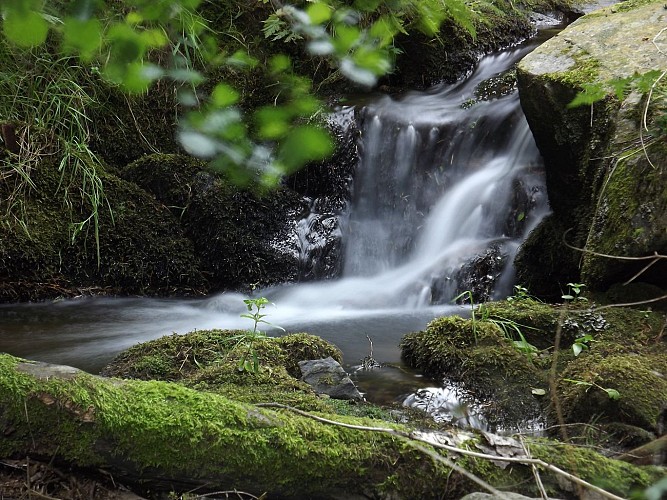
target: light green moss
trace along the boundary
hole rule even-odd
[[[573,446],[546,440],[534,440],[528,444],[530,451],[533,456],[573,474],[593,484],[623,497],[628,497],[648,487],[664,476],[665,472],[662,467],[645,467],[641,468],[628,463],[608,458],[588,448]],[[549,490],[555,491],[555,477],[550,475],[548,483]],[[577,492],[573,485],[571,491]],[[541,471],[541,477],[545,477]]]

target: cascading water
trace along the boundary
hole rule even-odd
[[[303,277],[316,277],[319,268],[332,267],[331,260],[342,254],[341,279],[293,284],[257,292],[270,298],[277,306],[266,311],[271,322],[291,331],[309,331],[339,345],[347,362],[354,365],[368,353],[368,336],[372,338],[377,361],[401,364],[397,345],[405,333],[420,329],[436,316],[461,312],[451,301],[457,293],[469,289],[481,298],[505,293],[512,280],[510,264],[521,240],[548,210],[543,185],[540,157],[519,106],[518,95],[503,75],[530,47],[523,47],[484,58],[469,78],[453,86],[440,86],[425,92],[413,92],[396,99],[386,96],[373,100],[356,113],[361,132],[360,157],[349,202],[318,199],[310,200],[311,214],[293,226],[295,247],[302,259]],[[24,304],[0,306],[0,351],[39,360],[76,366],[93,372],[102,368],[115,354],[133,344],[174,332],[185,333],[195,329],[248,327],[247,321],[238,316],[246,310],[240,294],[226,293],[200,300],[128,298],[122,299],[98,298],[46,304]],[[393,399],[425,385],[406,370],[372,371],[357,377],[375,401]],[[449,398],[449,393],[429,393],[429,397],[412,397],[415,405]],[[326,252],[329,237],[342,241],[342,252]]]
[[[502,274],[525,234],[547,211],[546,200],[542,190],[541,159],[521,111],[516,91],[492,100],[474,100],[479,84],[508,70],[521,54],[521,49],[483,59],[472,76],[458,85],[433,89],[427,92],[411,93],[397,100],[385,96],[366,106],[361,112],[361,153],[349,212],[341,223],[344,248],[343,278],[337,281],[303,284],[268,292],[276,302],[315,310],[324,305],[347,309],[408,308],[448,302],[460,291],[467,266],[485,257],[490,274],[471,278],[486,283],[487,298],[495,284],[503,285]]]

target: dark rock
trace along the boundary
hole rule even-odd
[[[335,399],[348,399],[361,400],[363,397],[340,364],[331,357],[323,359],[298,362],[303,375],[301,380],[312,386],[316,393],[321,394],[325,394]]]
[[[92,294],[140,294],[144,295],[201,294],[207,290],[190,241],[185,237],[176,219],[169,210],[135,185],[117,177],[99,165],[95,167],[95,174],[102,186],[104,194],[95,213],[88,197],[82,195],[83,183],[90,185],[93,181],[74,175],[63,177],[56,162],[42,161],[31,177],[36,188],[21,198],[26,210],[25,215],[7,219],[7,223],[0,226],[0,301],[37,300]],[[11,192],[11,183],[0,183],[0,198]],[[77,221],[85,221],[81,231],[73,237],[72,229]],[[64,191],[78,194],[69,196],[65,204]]]
[[[253,283],[262,286],[296,280],[299,271],[298,246],[296,239],[296,225],[306,211],[305,203],[297,193],[285,187],[262,195],[250,189],[237,188],[223,178],[209,172],[203,162],[185,155],[148,155],[129,165],[123,172],[123,176],[151,192],[179,218],[185,233],[192,241],[212,290],[231,289],[248,289]]]
[[[310,164],[286,179],[284,184],[303,196],[307,200],[309,207],[307,212],[297,225],[299,265],[298,280],[305,281],[338,277],[342,271],[343,258],[341,220],[347,209],[351,194],[352,182],[359,155],[357,144],[359,132],[352,109],[344,109],[333,115],[328,126],[336,142],[336,149],[332,157],[323,162]]]

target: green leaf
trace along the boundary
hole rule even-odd
[[[241,68],[254,68],[258,64],[258,60],[249,55],[248,53],[242,50],[237,50],[231,57],[227,58],[226,63],[231,66]]]
[[[355,9],[364,12],[373,12],[379,7],[383,0],[355,0],[354,5]]]
[[[331,7],[326,4],[318,2],[310,5],[306,10],[306,12],[311,21],[312,24],[322,24],[330,20],[332,15]]]
[[[90,60],[99,49],[102,43],[102,30],[100,21],[96,19],[81,20],[77,18],[68,18],[64,20],[63,33],[63,50],[67,53],[77,53],[85,60]]]
[[[3,22],[3,28],[5,36],[11,41],[17,45],[24,47],[33,47],[43,44],[46,40],[49,28],[47,22],[39,13],[32,10],[28,10],[22,12],[18,9],[7,9]]]
[[[154,80],[154,74],[152,67],[147,67],[139,62],[134,62],[126,66],[124,74],[120,82],[124,89],[130,93],[141,93],[146,92]]]
[[[163,30],[159,29],[148,29],[150,30],[145,30],[140,33],[140,36],[146,47],[150,48],[154,48],[163,47],[168,45],[169,41],[166,35]]]
[[[606,388],[604,390],[608,395],[610,399],[616,400],[620,399],[620,394],[616,389]]]
[[[141,59],[145,53],[146,47],[145,43],[141,36],[129,26],[124,24],[115,24],[109,28],[107,34],[109,38],[111,46],[111,57],[109,62],[109,66],[121,66]]]
[[[280,162],[286,169],[287,173],[292,172],[301,167],[310,161],[321,160],[330,155],[333,151],[333,143],[328,133],[323,130],[313,126],[306,125],[298,127],[289,133],[279,149],[278,156]]]
[[[361,34],[360,30],[353,26],[339,25],[341,26],[337,26],[335,39],[334,37],[333,41],[337,54],[343,55],[349,52],[354,45],[359,41]]]
[[[389,21],[385,15],[372,24],[369,32],[372,37],[378,39],[380,43],[380,46],[385,46],[391,43],[398,32],[395,23]]]
[[[597,83],[595,84],[587,84],[583,85],[583,90],[577,94],[573,100],[567,105],[568,108],[572,108],[586,105],[590,105],[603,99],[607,96],[607,93],[602,85],[602,84]]]
[[[237,103],[239,99],[240,95],[238,91],[229,85],[225,83],[220,83],[215,86],[211,94],[211,99],[214,105],[218,107],[226,107]]]
[[[291,63],[290,59],[287,55],[283,54],[279,54],[271,57],[269,63],[270,72],[274,74],[281,73],[290,69],[291,67]]]
[[[624,78],[622,79],[615,79],[608,82],[614,90],[616,96],[619,100],[623,100],[627,91],[628,93],[631,84],[632,78]]]
[[[462,0],[447,0],[446,4],[448,13],[454,21],[465,29],[472,37],[474,40],[476,37],[476,30],[473,21],[473,10]]]
[[[255,112],[255,120],[258,126],[257,134],[262,139],[266,139],[270,140],[282,138],[290,131],[290,125],[289,121],[291,117],[289,111],[281,107],[264,106]]]

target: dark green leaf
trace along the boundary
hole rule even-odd
[[[81,20],[73,17],[65,19],[63,29],[63,50],[67,53],[77,53],[85,60],[90,60],[99,49],[102,43],[102,30],[100,21],[96,19]]]

